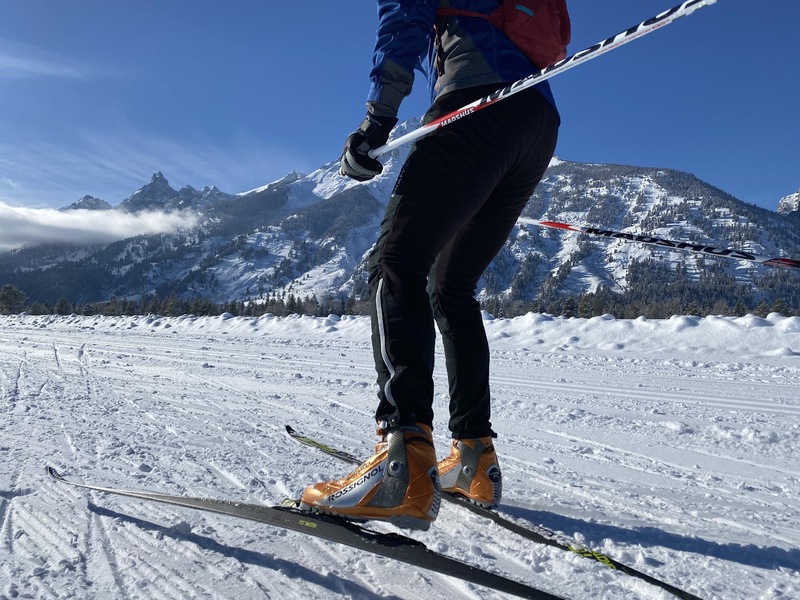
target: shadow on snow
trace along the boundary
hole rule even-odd
[[[502,505],[503,513],[535,523],[556,531],[570,532],[575,531],[580,532],[588,539],[600,540],[607,539],[621,543],[644,546],[658,546],[725,560],[759,568],[772,570],[782,568],[794,570],[800,569],[800,549],[787,549],[776,547],[760,547],[753,544],[722,543],[671,533],[655,527],[640,527],[629,529],[607,524],[593,523],[549,512],[538,511],[516,506]],[[647,560],[652,563],[659,562],[652,559]]]
[[[143,530],[150,531],[182,541],[186,541],[196,544],[198,547],[230,557],[242,563],[281,572],[288,577],[317,585],[351,598],[376,598],[375,592],[352,581],[331,573],[325,575],[291,561],[238,547],[222,544],[209,537],[185,531],[183,528],[167,527],[109,509],[101,507],[89,502],[88,509],[97,515],[118,519],[130,523]],[[401,600],[394,595],[387,597]]]

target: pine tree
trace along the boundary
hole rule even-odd
[[[24,293],[11,284],[5,284],[0,290],[0,314],[16,314],[22,311],[27,297]]]
[[[55,306],[55,314],[60,315],[68,315],[74,313],[73,308],[71,303],[65,298],[61,297],[57,302]]]

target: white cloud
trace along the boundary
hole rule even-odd
[[[0,39],[0,77],[48,77],[68,79],[88,79],[95,75],[101,74],[98,70],[70,59],[53,55],[34,47],[15,43]]]
[[[171,233],[185,227],[195,226],[197,217],[187,212],[178,213],[146,212],[131,214],[113,210],[109,211],[98,211],[82,210],[62,211],[51,209],[16,207],[0,201],[0,251],[5,251],[29,245],[45,243],[68,243],[77,245],[99,243],[108,243],[137,235],[148,234]]]
[[[40,76],[79,79],[84,79],[89,75],[79,67],[53,61],[48,61],[19,57],[4,53],[0,53],[0,76],[5,77]]]

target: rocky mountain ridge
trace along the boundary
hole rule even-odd
[[[0,254],[0,283],[12,283],[34,300],[51,303],[64,296],[74,302],[103,302],[112,297],[133,298],[148,294],[208,298],[216,302],[259,301],[278,295],[361,298],[365,292],[365,256],[374,240],[391,189],[408,149],[400,148],[384,156],[385,172],[364,185],[339,176],[334,161],[307,175],[294,172],[275,182],[249,192],[230,195],[211,185],[200,190],[187,186],[175,191],[161,172],[116,207],[88,196],[67,208],[126,211],[188,211],[196,216],[195,225],[172,234],[142,236],[95,246],[43,245]],[[800,211],[791,200],[781,200],[781,212],[772,212],[741,201],[690,174],[673,170],[618,165],[578,163],[555,159],[523,213],[526,217],[569,222],[778,256],[800,257]],[[631,293],[647,271],[692,282],[722,281],[767,302],[788,294],[771,279],[780,278],[776,271],[757,265],[617,240],[598,239],[520,224],[481,281],[478,294],[481,299],[520,303],[607,291]],[[791,289],[800,288],[798,274],[780,270]],[[403,123],[396,134],[416,124]]]

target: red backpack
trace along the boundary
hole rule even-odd
[[[478,17],[487,20],[504,33],[529,59],[536,66],[543,69],[566,57],[566,49],[571,37],[571,24],[565,0],[503,0],[498,8],[488,14],[464,10],[447,8],[438,8],[437,15],[445,16],[459,16]]]

